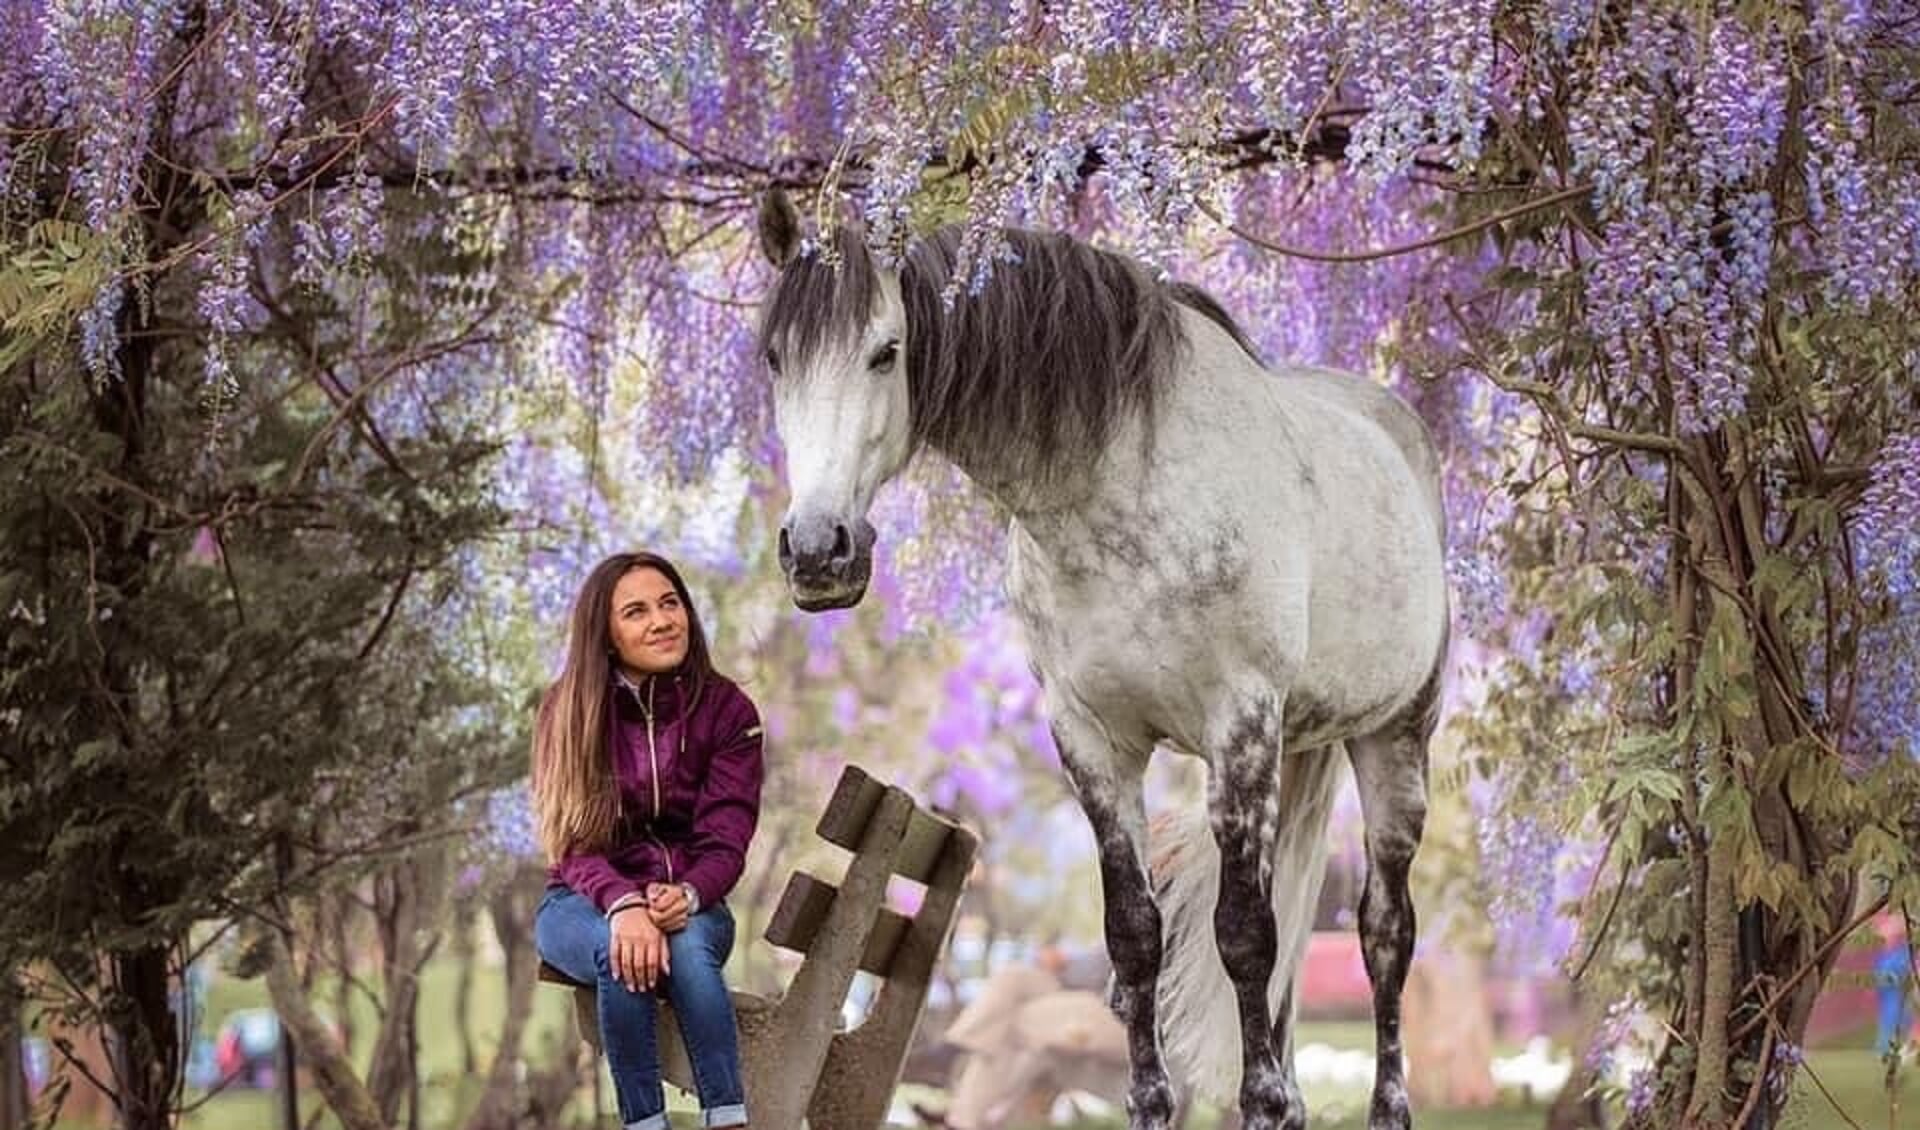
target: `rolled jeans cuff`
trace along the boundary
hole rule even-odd
[[[744,1102],[707,1109],[702,1112],[702,1127],[712,1129],[744,1126],[748,1124],[747,1111]]]
[[[637,1121],[624,1124],[624,1130],[669,1130],[669,1124],[666,1113],[663,1111],[643,1118]]]

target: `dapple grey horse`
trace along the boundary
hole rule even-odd
[[[1291,999],[1324,864],[1325,825],[1346,752],[1360,786],[1368,870],[1358,921],[1374,999],[1378,1062],[1369,1121],[1374,1130],[1411,1126],[1402,1062],[1399,1003],[1416,933],[1407,875],[1424,827],[1428,741],[1435,723],[1449,626],[1440,466],[1421,420],[1378,384],[1329,370],[1264,367],[1230,316],[1198,288],[1157,281],[1135,262],[1060,234],[1008,231],[1012,252],[977,295],[955,286],[960,234],[951,228],[913,243],[894,270],[878,262],[852,227],[804,241],[794,206],[778,192],[761,199],[758,237],[779,275],[762,311],[762,336],[792,491],[778,551],[794,600],[809,611],[853,605],[865,594],[875,533],[865,517],[876,491],[923,448],[949,458],[1011,514],[1006,576],[1065,770],[1096,836],[1116,1011],[1128,1029],[1130,1127],[1165,1130],[1175,1105],[1171,1078],[1237,1101],[1249,1130],[1296,1130],[1306,1119],[1291,1067]],[[1156,744],[1203,759],[1209,769],[1205,812],[1190,814],[1160,851],[1186,857],[1156,885],[1149,872],[1143,773]]]

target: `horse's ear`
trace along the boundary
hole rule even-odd
[[[799,216],[792,202],[783,189],[775,186],[762,193],[759,199],[757,220],[759,241],[764,254],[776,268],[784,268],[797,252],[801,241]]]

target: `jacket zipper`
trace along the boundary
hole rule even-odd
[[[662,810],[662,801],[655,732],[653,701],[655,681],[649,678],[647,699],[645,712],[655,821],[660,817]],[[650,821],[645,834],[659,848],[667,873],[668,883],[674,882],[673,867],[670,853],[665,844],[655,835]]]

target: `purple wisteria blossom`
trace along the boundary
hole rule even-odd
[[[1873,762],[1897,750],[1920,758],[1920,432],[1907,432],[1891,438],[1881,452],[1860,508],[1861,558],[1871,569],[1883,602],[1880,619],[1865,629],[1863,645],[1877,661],[1861,671],[1856,712],[1862,756]]]

